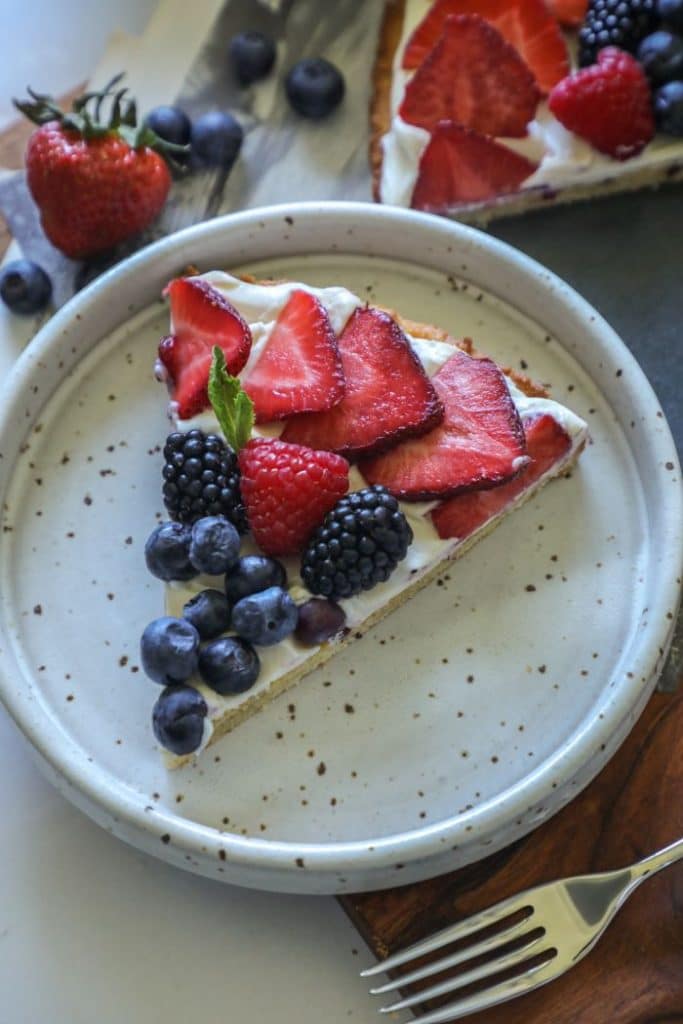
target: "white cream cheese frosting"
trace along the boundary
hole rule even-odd
[[[666,167],[683,158],[683,142],[661,135],[656,136],[640,154],[625,161],[619,161],[601,153],[588,143],[566,129],[550,112],[546,101],[542,101],[528,127],[528,135],[521,139],[502,138],[498,141],[538,164],[537,169],[520,185],[520,191],[531,189],[560,189],[575,185],[597,185],[641,170]],[[420,159],[429,141],[430,135],[425,129],[403,122],[398,113],[406,85],[413,73],[401,68],[403,52],[409,37],[431,7],[432,0],[405,0],[404,22],[400,41],[394,58],[391,103],[392,120],[390,130],[382,139],[383,158],[381,171],[380,194],[383,203],[409,208],[417,178]]]
[[[402,503],[401,507],[411,526],[414,538],[405,558],[396,568],[389,579],[366,592],[339,602],[345,611],[347,628],[353,630],[408,586],[430,571],[436,563],[454,552],[463,541],[457,538],[442,540],[438,535],[429,514],[439,501]],[[201,276],[227,297],[249,324],[262,349],[291,293],[300,288],[315,294],[327,311],[336,332],[340,332],[354,309],[363,304],[358,297],[346,289],[338,287],[320,289],[297,283],[263,285],[243,281],[226,273],[215,271]],[[262,664],[259,678],[251,689],[240,695],[223,697],[217,694],[197,677],[189,681],[202,693],[208,707],[208,720],[200,750],[208,744],[212,730],[210,722],[268,689],[274,680],[307,661],[317,648],[300,644],[293,636],[276,645],[257,649]],[[551,399],[526,396],[509,380],[510,393],[522,418],[548,412],[572,438],[572,446],[563,461],[569,462],[587,435],[586,424],[570,410]],[[223,578],[198,577],[190,582],[173,583],[166,586],[166,613],[180,616],[184,604],[196,593],[208,587],[223,589]],[[445,342],[406,335],[428,375],[432,377],[454,353],[453,346]],[[310,596],[299,577],[299,559],[295,556],[281,559],[287,570],[290,592],[299,603]],[[175,420],[177,429],[188,430],[197,427],[204,430],[220,431],[214,412],[208,411],[188,420]],[[367,484],[356,467],[350,467],[350,490],[362,489]],[[274,423],[255,428],[255,433],[277,437],[284,424]],[[525,497],[521,494],[493,518],[501,518]],[[258,551],[249,537],[242,543],[242,554]],[[542,479],[558,473],[556,465]]]

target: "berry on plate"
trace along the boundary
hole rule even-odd
[[[514,477],[528,461],[523,427],[501,370],[492,360],[483,358],[474,358],[459,350],[439,370],[432,380],[446,411],[443,422],[428,434],[402,443],[383,455],[361,461],[360,470],[369,483],[382,485],[398,497],[410,500],[429,499],[475,489],[494,487]]]
[[[654,101],[655,117],[658,129],[663,133],[679,137],[683,136],[683,81],[673,81],[662,86],[655,92]]]
[[[237,158],[243,142],[243,130],[238,120],[230,112],[211,111],[199,117],[193,124],[191,131],[191,152],[194,163],[201,167],[214,167],[229,171]]]
[[[230,608],[245,597],[272,587],[285,587],[287,581],[286,572],[282,563],[273,558],[263,555],[254,554],[241,557],[226,576],[225,585],[225,592]]]
[[[338,341],[347,389],[340,403],[328,411],[290,417],[281,436],[284,441],[341,453],[360,453],[380,450],[405,437],[424,433],[442,418],[443,410],[433,386],[400,327],[388,314],[373,307],[357,308],[347,323]]]
[[[550,110],[565,127],[586,140],[601,152],[622,161],[640,153],[654,135],[655,129],[650,88],[645,73],[633,56],[614,47],[607,47],[598,54],[597,63],[571,74],[554,88],[549,99]]]
[[[236,562],[239,556],[240,539],[238,531],[228,519],[222,516],[209,516],[198,519],[192,526],[189,557],[198,572],[213,575],[225,574]]]
[[[660,29],[643,39],[639,44],[636,55],[638,61],[653,84],[657,85],[676,80],[683,80],[683,37],[664,29]]]
[[[191,121],[187,114],[180,108],[166,105],[162,105],[151,110],[145,118],[145,125],[153,131],[159,138],[178,146],[189,146],[191,135]]]
[[[346,614],[339,604],[326,598],[312,598],[298,607],[298,619],[295,634],[297,640],[308,646],[318,645],[342,634],[346,623]]]
[[[339,455],[273,439],[256,439],[250,441],[240,452],[241,489],[253,536],[260,549],[272,556],[299,552],[325,514],[348,489],[349,462]]]
[[[475,203],[517,191],[522,184],[537,168],[536,164],[496,141],[446,120],[437,126],[421,158],[411,204],[414,209],[435,212],[443,212],[460,204]]]
[[[344,375],[336,337],[325,309],[316,297],[302,289],[294,291],[279,315],[263,350],[243,381],[244,389],[253,401],[256,422],[266,422],[285,418],[295,413],[325,410],[337,404],[344,395]]]
[[[567,47],[557,22],[550,12],[544,0],[436,0],[412,34],[404,50],[403,65],[404,69],[415,69],[422,63],[440,38],[447,18],[452,15],[473,14],[478,15],[494,26],[517,51],[533,73],[540,89],[546,93],[569,72],[569,61]]]
[[[24,315],[28,315],[40,312],[48,305],[52,294],[52,282],[46,272],[35,262],[22,258],[7,263],[0,271],[0,297],[12,312]]]
[[[147,539],[144,551],[147,568],[156,577],[165,581],[190,579],[197,575],[197,570],[191,562],[189,556],[191,537],[191,530],[187,525],[177,522],[166,522],[158,525]]]
[[[578,58],[580,67],[586,67],[595,63],[601,50],[610,46],[617,47],[625,51],[634,52],[640,40],[652,32],[657,26],[656,0],[589,0],[586,16],[579,32],[579,47]]]
[[[198,429],[186,432],[174,432],[167,436],[163,451],[165,462],[162,471],[164,482],[162,490],[164,503],[171,517],[182,522],[191,523],[207,515],[222,515],[229,519],[242,535],[248,530],[246,514],[239,487],[240,475],[235,454],[217,434],[205,434]]]
[[[407,85],[399,113],[403,120],[431,132],[441,120],[450,120],[481,133],[493,136],[521,137],[525,135],[541,96],[533,75],[516,50],[504,38],[498,30],[477,15],[460,15],[447,17],[437,43],[419,66]]]
[[[302,556],[301,575],[303,582],[312,593],[331,598],[348,598],[387,580],[396,567],[405,557],[413,538],[412,530],[396,499],[383,486],[373,486],[351,493],[339,501],[312,536]]]
[[[197,667],[200,637],[194,626],[188,620],[164,616],[148,624],[141,637],[140,646],[141,663],[144,671],[152,680],[164,686],[185,681],[193,674]]]
[[[193,596],[183,607],[183,617],[194,626],[202,640],[214,639],[229,628],[230,620],[230,606],[224,593],[214,589],[206,589]]]
[[[656,4],[657,14],[667,27],[679,32],[683,32],[683,0],[656,0]]]
[[[173,685],[165,688],[154,705],[152,721],[154,735],[162,746],[178,756],[186,755],[195,751],[200,747],[203,738],[205,721],[208,711],[206,701],[195,688],[187,685]]]
[[[257,680],[260,670],[260,660],[255,650],[245,639],[233,636],[223,636],[205,645],[199,653],[199,673],[204,682],[216,692],[225,696],[242,693],[250,688]]]
[[[547,414],[540,414],[523,421],[530,462],[515,479],[491,490],[474,491],[456,496],[441,503],[431,514],[433,522],[441,539],[452,538],[464,539],[490,519],[504,510],[506,506],[568,453],[571,447],[571,438],[555,419]]]
[[[243,598],[232,608],[232,626],[239,636],[253,644],[260,646],[269,646],[279,643],[293,632],[296,626],[298,614],[297,607],[290,595],[280,587],[272,587]]]
[[[341,102],[345,93],[345,83],[342,74],[332,63],[322,58],[306,58],[293,65],[285,78],[285,91],[290,104],[295,111],[306,118],[317,120],[328,116]]]
[[[126,89],[113,92],[123,76],[116,76],[102,92],[86,94],[75,101],[71,113],[61,112],[50,97],[30,91],[31,101],[14,103],[18,109],[39,126],[30,136],[25,157],[28,187],[40,211],[41,226],[51,243],[68,257],[79,260],[110,249],[146,228],[157,216],[166,202],[171,183],[171,176],[165,159],[157,150],[172,151],[173,147],[144,126],[135,127],[135,104],[124,97]],[[111,113],[108,123],[98,121],[101,103],[111,98]],[[94,114],[88,109],[94,102]]]
[[[198,278],[175,278],[165,289],[170,299],[173,333],[159,344],[159,358],[167,372],[178,414],[181,419],[190,418],[209,406],[208,383],[213,347],[218,346],[223,352],[227,368],[231,374],[237,374],[244,367],[251,349],[251,332],[246,322],[226,298],[205,281]]]
[[[276,47],[272,38],[257,30],[245,30],[232,37],[229,44],[229,57],[238,81],[243,85],[248,85],[267,76],[273,67],[276,57]]]

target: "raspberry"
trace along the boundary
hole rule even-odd
[[[653,137],[655,130],[650,89],[646,76],[637,61],[629,54],[614,47],[608,47],[599,53],[597,64],[574,73],[556,85],[549,96],[549,106],[556,118],[568,129],[585,139],[601,152],[620,160],[625,160],[638,154]]]
[[[301,550],[312,532],[321,522],[326,514],[347,491],[349,464],[343,457],[332,453],[274,439],[257,438],[251,440],[240,453],[241,489],[254,539],[261,549],[268,555],[285,555]]]

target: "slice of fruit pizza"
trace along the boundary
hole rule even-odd
[[[373,79],[370,151],[375,197],[383,202],[480,221],[541,206],[660,184],[683,177],[683,0],[387,0]]]
[[[216,272],[172,280],[167,289],[171,312],[171,333],[160,342],[157,376],[168,384],[175,428],[164,445],[163,498],[170,518],[155,528],[144,549],[148,569],[166,584],[166,614],[146,626],[141,641],[141,664],[150,678],[164,687],[153,709],[154,734],[174,765],[182,763],[261,708],[413,595],[542,485],[569,470],[587,441],[586,423],[524,377],[509,373],[476,352],[468,339],[456,341],[444,331],[369,305],[344,288],[254,281]]]

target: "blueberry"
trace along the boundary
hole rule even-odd
[[[161,523],[152,533],[145,544],[145,556],[147,567],[154,576],[165,581],[174,580],[188,580],[197,575],[197,571],[190,561],[189,554],[191,539],[191,527],[174,521]]]
[[[212,589],[206,589],[193,596],[183,607],[183,617],[194,626],[202,640],[212,639],[229,629],[230,619],[230,606],[224,594],[220,591]]]
[[[248,555],[239,559],[226,577],[225,588],[227,598],[232,606],[246,596],[262,591],[275,586],[284,587],[286,583],[286,572],[283,565],[275,559],[261,555]]]
[[[16,313],[28,315],[42,311],[49,303],[52,293],[52,283],[46,272],[36,263],[27,259],[18,259],[5,265],[0,274],[0,296],[9,309]]]
[[[637,52],[637,58],[652,83],[661,84],[683,77],[683,38],[669,31],[663,29],[657,31],[646,37],[640,42]]]
[[[675,136],[683,137],[683,81],[669,82],[661,87],[654,93],[654,104],[655,118],[659,131]]]
[[[683,32],[683,0],[657,0],[657,12],[662,21],[668,26],[675,30]]]
[[[195,121],[192,127],[191,144],[194,161],[202,166],[219,167],[229,171],[238,156],[243,140],[243,131],[239,122],[228,112],[212,111],[203,115]]]
[[[145,117],[145,124],[163,140],[176,145],[188,145],[191,137],[191,120],[184,111],[177,107],[163,105],[155,108]]]
[[[232,626],[239,635],[252,643],[263,646],[276,644],[292,633],[297,624],[298,608],[288,593],[279,586],[274,586],[243,598],[232,609]]]
[[[343,631],[346,620],[345,611],[335,602],[327,599],[313,598],[298,607],[298,620],[295,632],[296,638],[305,645],[317,645],[337,636]]]
[[[195,672],[198,664],[199,634],[195,627],[187,620],[164,616],[152,621],[145,629],[140,640],[140,653],[143,670],[154,681],[162,685],[184,682]]]
[[[221,695],[239,694],[247,690],[255,683],[260,671],[260,660],[252,646],[242,638],[233,636],[225,636],[210,642],[202,648],[199,659],[199,672],[205,683]]]
[[[198,749],[202,741],[204,733],[204,724],[208,709],[205,700],[195,688],[185,685],[172,685],[165,688],[154,705],[152,717],[153,732],[159,743],[165,748],[177,755],[190,754]]]
[[[246,85],[263,78],[271,71],[276,59],[276,49],[273,40],[264,34],[257,31],[250,30],[239,33],[232,38],[229,45],[229,55],[237,78],[241,84]]]
[[[328,115],[340,104],[345,92],[345,84],[342,75],[334,65],[322,58],[313,59],[307,58],[296,63],[288,72],[285,82],[286,94],[293,109],[303,116],[312,119],[319,119]]]
[[[206,516],[196,521],[192,526],[189,556],[191,562],[199,572],[211,575],[220,575],[225,573],[236,563],[239,556],[240,536],[234,525],[223,516]]]

